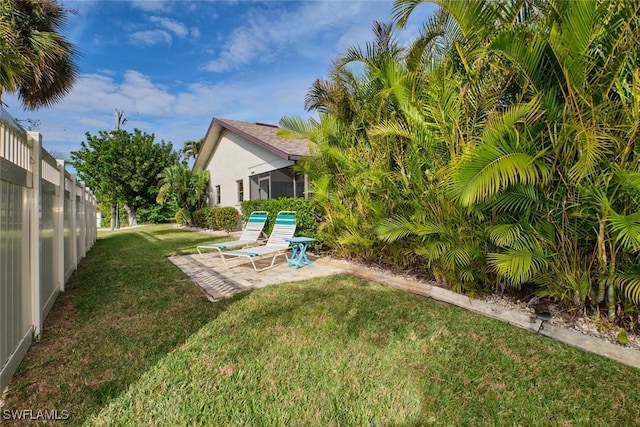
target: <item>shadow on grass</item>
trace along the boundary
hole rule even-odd
[[[177,251],[192,249],[202,240],[212,240],[210,236],[178,230],[166,225],[142,227],[125,232],[109,233],[99,239],[67,283],[65,292],[60,294],[46,320],[41,338],[34,343],[10,384],[3,409],[67,410],[73,425],[81,424],[91,415],[101,411],[110,401],[125,391],[147,370],[159,362],[169,353],[181,347],[187,339],[234,304],[247,296],[247,292],[214,304],[209,302],[199,288],[165,257]]]

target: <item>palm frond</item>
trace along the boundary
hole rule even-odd
[[[513,149],[505,139],[501,138],[494,143],[487,143],[476,147],[461,161],[452,185],[454,196],[463,206],[471,206],[485,200],[512,185],[521,184],[540,184],[548,172],[545,165],[536,161],[535,156],[523,151]]]
[[[640,277],[636,276],[628,275],[616,275],[611,281],[617,288],[622,290],[623,295],[632,303],[638,305],[640,304]]]
[[[576,183],[591,175],[599,173],[599,169],[608,156],[612,151],[612,146],[611,135],[593,128],[584,128],[576,134],[574,142],[578,152],[578,158],[569,171],[569,177]]]
[[[413,235],[420,237],[424,237],[429,235],[441,233],[443,229],[434,223],[428,222],[421,222],[417,223],[407,218],[399,217],[387,219],[382,220],[375,229],[376,233],[380,239],[386,242],[393,242],[407,237]]]
[[[553,26],[548,38],[553,54],[562,68],[562,74],[565,80],[564,86],[567,90],[567,97],[572,98],[574,93],[578,94],[580,98],[587,100],[591,97],[586,90],[585,82],[588,76],[586,72],[588,65],[594,62],[595,58],[591,57],[589,49],[595,36],[594,30],[596,22],[597,0],[566,1],[562,0],[553,0],[549,2],[557,13],[558,24]]]
[[[445,253],[449,252],[452,245],[449,241],[435,239],[435,240],[423,242],[415,250],[416,254],[424,257],[431,262],[440,259]]]
[[[358,227],[347,226],[339,235],[337,240],[339,244],[346,246],[350,246],[355,247],[361,249],[369,249],[375,245],[376,241],[365,234],[362,229]]]
[[[538,207],[542,203],[542,199],[537,190],[537,187],[533,185],[513,185],[503,192],[494,196],[494,197],[487,201],[487,207],[494,208],[499,211],[512,213],[523,212],[527,212]]]
[[[508,285],[518,288],[523,284],[532,279],[538,273],[545,270],[548,264],[545,258],[529,249],[524,248],[522,249],[508,249],[503,253],[488,253],[487,260],[490,266],[494,268],[498,275],[506,280]]]
[[[422,3],[426,3],[428,0],[396,0],[393,5],[392,10],[392,16],[393,20],[399,28],[403,28],[406,24],[410,16],[413,12],[417,6],[418,6]]]
[[[499,32],[489,45],[489,49],[499,54],[511,64],[517,68],[524,77],[537,92],[549,84],[544,82],[549,79],[551,73],[555,74],[555,67],[548,63],[545,50],[547,46],[547,41],[541,34],[535,33],[523,28],[517,29],[506,29]]]
[[[603,30],[599,31],[596,43],[601,60],[593,64],[592,71],[596,74],[596,78],[601,87],[604,98],[608,98],[610,91],[621,81],[626,80],[628,75],[638,68],[635,56],[626,54],[639,41],[638,34],[640,23],[640,0],[630,0],[618,4],[616,8],[607,8],[605,4],[600,6],[601,16],[599,20],[600,25]]]
[[[484,0],[468,0],[464,3],[457,0],[434,0],[434,2],[449,13],[455,22],[459,32],[463,37],[465,41],[475,47],[480,43],[484,43],[495,30],[495,25],[498,25],[501,20],[501,9],[498,2],[488,2]]]
[[[634,194],[640,194],[640,172],[626,169],[621,167],[613,166],[612,168],[617,180],[621,187]]]
[[[621,215],[611,210],[608,218],[608,222],[616,242],[621,244],[624,249],[629,251],[636,252],[640,251],[640,211],[629,215]]]
[[[503,247],[511,247],[515,242],[519,240],[522,233],[522,227],[518,224],[500,224],[490,228],[489,233],[489,238],[497,245]]]
[[[470,266],[475,258],[474,254],[470,247],[465,246],[461,245],[450,246],[450,250],[442,254],[441,259],[447,267],[453,270],[458,269],[461,267],[466,267]]]
[[[405,56],[406,65],[408,70],[419,70],[423,68],[431,70],[440,62],[442,54],[441,46],[439,45],[444,34],[442,28],[443,23],[447,16],[446,11],[439,9],[431,15],[423,25],[421,29],[418,37],[409,47]]]
[[[379,69],[381,63],[388,59],[399,58],[404,50],[394,38],[393,25],[389,23],[383,23],[378,21],[374,21],[373,26],[373,32],[376,39],[372,42],[367,42],[364,49],[359,46],[352,46],[347,49],[346,53],[339,57],[336,63],[338,67],[342,68],[346,65],[353,62],[360,62],[372,69]]]
[[[500,138],[504,135],[512,135],[519,144],[519,132],[517,132],[517,125],[521,125],[524,127],[531,127],[542,117],[544,112],[540,109],[542,98],[536,95],[529,102],[512,105],[502,113],[486,122],[484,131],[482,137],[483,141],[489,141]]]
[[[307,136],[311,135],[315,131],[318,129],[319,125],[315,118],[311,117],[305,118],[298,116],[285,116],[280,119],[279,124],[282,128]]]

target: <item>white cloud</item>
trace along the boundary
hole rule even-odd
[[[258,13],[248,12],[247,24],[233,30],[217,56],[205,66],[206,71],[221,72],[236,70],[245,65],[256,61],[263,62],[291,49],[306,50],[305,55],[319,55],[318,46],[323,46],[335,55],[335,46],[326,46],[326,39],[335,39],[337,34],[352,28],[353,34],[362,34],[365,30],[370,34],[371,23],[376,16],[388,16],[391,3],[387,2],[302,2],[300,7],[292,10],[288,8],[283,10],[266,12],[264,8]],[[339,44],[344,45],[348,40],[343,39]],[[363,19],[363,16],[371,16],[371,19]]]
[[[41,121],[40,131],[43,135],[45,148],[64,154],[78,150],[86,132],[96,134],[101,130],[110,130],[115,124],[115,109],[123,112],[128,120],[124,128],[131,131],[135,128],[156,135],[156,140],[172,141],[177,149],[185,140],[195,140],[204,137],[212,117],[220,117],[277,124],[281,116],[302,114],[304,96],[311,82],[311,78],[294,70],[274,80],[268,76],[258,81],[242,81],[235,77],[214,83],[208,82],[191,83],[175,93],[151,80],[149,76],[134,70],[129,70],[121,74],[86,74],[81,76],[70,94],[52,108],[29,112],[15,113],[20,105],[12,94],[7,94],[2,99],[12,107],[11,115],[18,118],[30,118]]]
[[[233,31],[229,40],[225,45],[222,52],[217,59],[210,62],[204,67],[207,71],[220,72],[231,71],[237,69],[241,66],[251,62],[258,56],[266,51],[267,46],[264,42],[264,38],[260,37],[261,28],[250,28],[242,27]]]
[[[117,109],[131,113],[153,116],[161,116],[170,112],[175,98],[163,86],[155,84],[148,77],[138,71],[128,70],[122,77],[122,81],[118,82],[111,76],[92,74],[82,76],[75,85],[73,90],[60,104],[56,105],[56,110],[64,110],[72,112],[93,112],[100,115],[106,112],[110,113]]]
[[[173,37],[184,38],[190,36],[197,39],[200,35],[200,30],[195,27],[190,28],[180,22],[169,18],[157,16],[150,16],[148,23],[160,28],[134,31],[129,34],[129,43],[141,46],[151,46],[163,43],[171,45],[173,41]]]
[[[163,42],[171,46],[172,40],[171,35],[166,31],[157,29],[159,30],[151,30],[139,31],[129,34],[129,42],[136,45],[149,46],[155,45]]]
[[[124,129],[137,128],[156,135],[156,140],[172,141],[177,147],[185,141],[204,137],[212,117],[225,117],[230,119],[276,123],[284,115],[306,115],[303,109],[304,96],[315,78],[326,76],[332,59],[347,46],[364,43],[372,38],[371,27],[373,19],[384,20],[390,16],[391,0],[370,2],[333,1],[280,3],[279,7],[262,3],[256,10],[254,2],[248,2],[242,11],[245,24],[228,33],[219,42],[202,28],[203,34],[207,34],[208,46],[200,46],[196,53],[182,52],[179,58],[169,56],[177,50],[167,50],[168,60],[196,62],[211,57],[209,51],[218,43],[220,48],[208,68],[217,71],[245,69],[227,74],[217,74],[213,83],[201,75],[171,74],[171,69],[163,69],[155,78],[156,68],[143,72],[146,62],[125,64],[102,63],[90,68],[96,72],[81,75],[70,94],[53,107],[31,112],[22,112],[16,99],[7,93],[3,98],[13,109],[15,117],[40,120],[45,146],[63,152],[77,150],[87,131],[92,134],[114,127],[114,109],[123,111],[128,120]],[[154,17],[132,23],[131,28],[142,30],[132,34],[131,40],[146,46],[159,43],[170,44],[182,37],[199,37],[199,31],[187,20],[160,17],[160,12],[150,12]],[[146,1],[139,4],[157,3],[166,9],[169,5],[162,2]],[[153,54],[149,48],[139,55]],[[268,61],[272,61],[269,67],[261,66]]]
[[[159,0],[131,0],[131,5],[136,8],[146,11],[153,12],[167,12],[171,11],[171,2]]]
[[[162,27],[170,31],[175,35],[182,38],[186,37],[189,33],[189,29],[183,24],[174,20],[167,18],[155,16],[149,18],[150,22],[159,24]]]
[[[166,88],[155,84],[146,76],[136,71],[126,71],[123,83],[119,85],[118,90],[127,99],[132,112],[134,111],[138,114],[156,116],[169,114],[172,110],[175,97],[167,92]]]

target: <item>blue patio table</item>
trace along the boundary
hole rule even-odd
[[[311,261],[307,258],[306,251],[309,244],[316,241],[316,239],[307,237],[295,237],[283,239],[291,244],[292,251],[292,255],[289,259],[287,263],[287,267],[294,265],[296,270],[302,265],[307,264],[310,268],[312,264]]]

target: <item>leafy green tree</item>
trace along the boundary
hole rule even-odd
[[[86,141],[81,142],[81,149],[71,153],[72,163],[81,179],[95,192],[108,196],[112,203],[122,201],[127,212],[130,225],[137,225],[136,212],[138,208],[154,205],[159,189],[158,174],[169,165],[177,161],[177,155],[173,150],[172,143],[154,143],[154,135],[143,133],[136,128],[133,134],[121,129],[111,131],[101,131],[96,135],[86,134]]]
[[[0,100],[3,90],[16,93],[26,109],[35,109],[56,103],[69,92],[78,74],[78,69],[74,61],[77,54],[75,47],[58,33],[65,23],[67,11],[55,0],[3,0],[0,4]]]

